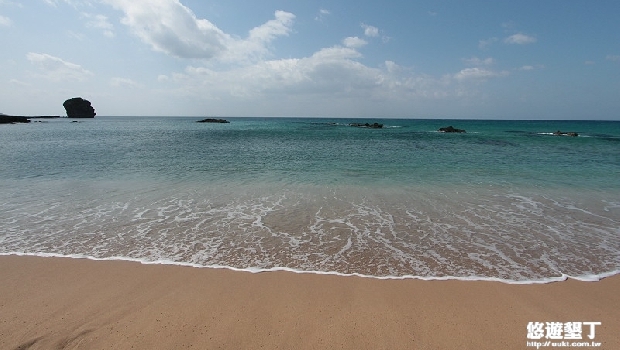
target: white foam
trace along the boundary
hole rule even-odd
[[[604,209],[618,204],[612,197],[596,206],[584,206],[577,201],[560,196],[505,192],[494,189],[487,194],[462,188],[459,192],[424,190],[409,194],[406,189],[391,192],[346,187],[315,191],[261,190],[248,194],[236,190],[224,195],[211,189],[188,193],[137,193],[130,202],[102,196],[95,201],[90,198],[74,198],[69,202],[44,211],[45,201],[34,203],[32,212],[28,207],[0,212],[0,252],[49,252],[61,256],[90,257],[103,260],[112,259],[202,267],[217,267],[252,272],[287,270],[295,272],[396,279],[402,278],[497,280],[509,283],[545,283],[573,275],[576,279],[589,280],[600,278],[599,271],[620,267],[617,215],[614,209]]]
[[[369,278],[383,280],[403,280],[414,279],[426,281],[447,281],[451,280],[466,281],[476,281],[497,282],[509,284],[525,285],[530,284],[543,284],[564,281],[568,279],[573,279],[585,282],[596,282],[608,277],[620,274],[620,269],[599,274],[592,274],[577,276],[572,276],[564,274],[560,276],[544,278],[535,280],[517,280],[478,276],[418,276],[414,275],[392,276],[376,276],[357,273],[342,273],[334,271],[311,271],[301,270],[285,267],[277,267],[265,268],[253,267],[241,268],[223,265],[202,265],[193,263],[179,262],[164,259],[151,261],[143,259],[116,256],[100,258],[82,254],[76,254],[36,253],[10,252],[8,253],[0,253],[0,256],[28,256],[48,258],[59,258],[86,259],[96,261],[123,261],[139,263],[146,265],[172,265],[199,268],[224,269],[240,272],[259,273],[284,271],[285,272],[304,274],[331,275],[346,277],[354,277]]]

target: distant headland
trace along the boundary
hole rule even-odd
[[[66,100],[63,105],[67,114],[67,118],[94,118],[96,114],[94,109],[91,104],[91,102],[80,97],[77,97]],[[58,115],[42,115],[32,116],[10,115],[0,113],[0,124],[29,123],[33,119],[47,119],[62,118]]]

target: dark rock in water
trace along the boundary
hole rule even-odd
[[[451,133],[465,133],[467,132],[463,129],[459,129],[455,128],[452,126],[447,126],[449,127],[445,127],[439,128],[440,129],[438,131],[442,132]]]
[[[578,133],[576,132],[563,132],[559,130],[555,132],[553,132],[553,135],[560,136],[566,136],[577,137],[578,135]]]
[[[370,128],[378,129],[379,128],[383,128],[383,124],[377,123],[376,122],[372,124],[368,123],[352,123],[348,125],[355,127]]]
[[[26,118],[33,119],[56,119],[61,117],[57,115],[48,115],[46,116],[30,116]]]
[[[224,119],[207,118],[202,120],[197,121],[197,122],[202,123],[230,123],[230,122]]]
[[[94,118],[96,114],[94,109],[89,101],[81,98],[82,97],[77,97],[66,100],[63,105],[67,113],[67,118]]]
[[[0,115],[0,124],[4,124],[23,123],[29,123],[30,121],[27,117],[19,116]]]

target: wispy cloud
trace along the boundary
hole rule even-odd
[[[12,20],[10,18],[0,15],[0,26],[8,27],[12,25]]]
[[[536,64],[538,65],[524,65],[516,69],[516,70],[523,71],[528,71],[544,69],[545,67],[545,66],[541,64]]]
[[[11,79],[10,78],[9,83],[19,86],[24,87],[30,86],[31,84],[24,82],[21,81],[16,79]]]
[[[518,44],[520,45],[534,43],[537,41],[537,38],[520,33],[518,33],[510,36],[504,39],[504,42],[508,44]]]
[[[85,35],[81,33],[77,33],[73,31],[69,30],[65,33],[70,37],[76,39],[80,41],[84,40],[85,36]]]
[[[487,49],[489,47],[494,43],[498,41],[499,40],[495,37],[494,37],[487,39],[483,40],[479,40],[479,42],[478,47],[483,50]]]
[[[485,80],[490,78],[503,77],[509,75],[508,71],[503,71],[497,72],[482,68],[476,68],[467,68],[462,70],[453,76],[454,78],[461,81],[466,80]]]
[[[142,87],[142,85],[128,78],[115,77],[110,79],[110,85],[114,87],[138,88]]]
[[[491,65],[495,63],[495,61],[493,58],[489,57],[482,59],[479,58],[474,56],[474,57],[469,58],[467,59],[463,59],[464,62],[469,65],[474,66],[487,66]]]
[[[501,24],[502,28],[508,29],[512,29],[516,27],[516,23],[513,21],[506,21]]]
[[[59,4],[57,3],[63,2],[76,8],[80,5],[90,5],[90,1],[88,0],[42,0],[46,3],[51,6],[55,7]]]
[[[620,55],[607,55],[606,58],[606,60],[613,61],[620,61]]]
[[[315,18],[315,21],[324,22],[327,17],[327,16],[331,15],[331,12],[329,10],[322,8],[318,10],[320,11],[319,12]]]
[[[0,5],[7,5],[16,6],[18,7],[23,8],[23,5],[20,3],[15,1],[5,0],[0,0]]]
[[[88,19],[87,26],[93,28],[101,29],[106,37],[114,37],[114,33],[113,31],[114,27],[108,20],[107,16],[99,14],[82,13],[82,17],[86,18]]]
[[[83,68],[79,65],[65,61],[60,58],[48,54],[34,53],[31,52],[26,55],[27,60],[36,67],[38,68],[41,77],[54,81],[83,81],[94,74]]]

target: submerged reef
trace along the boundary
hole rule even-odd
[[[553,135],[560,136],[566,136],[577,137],[578,135],[578,133],[576,132],[563,132],[559,130],[554,132],[553,131]]]

